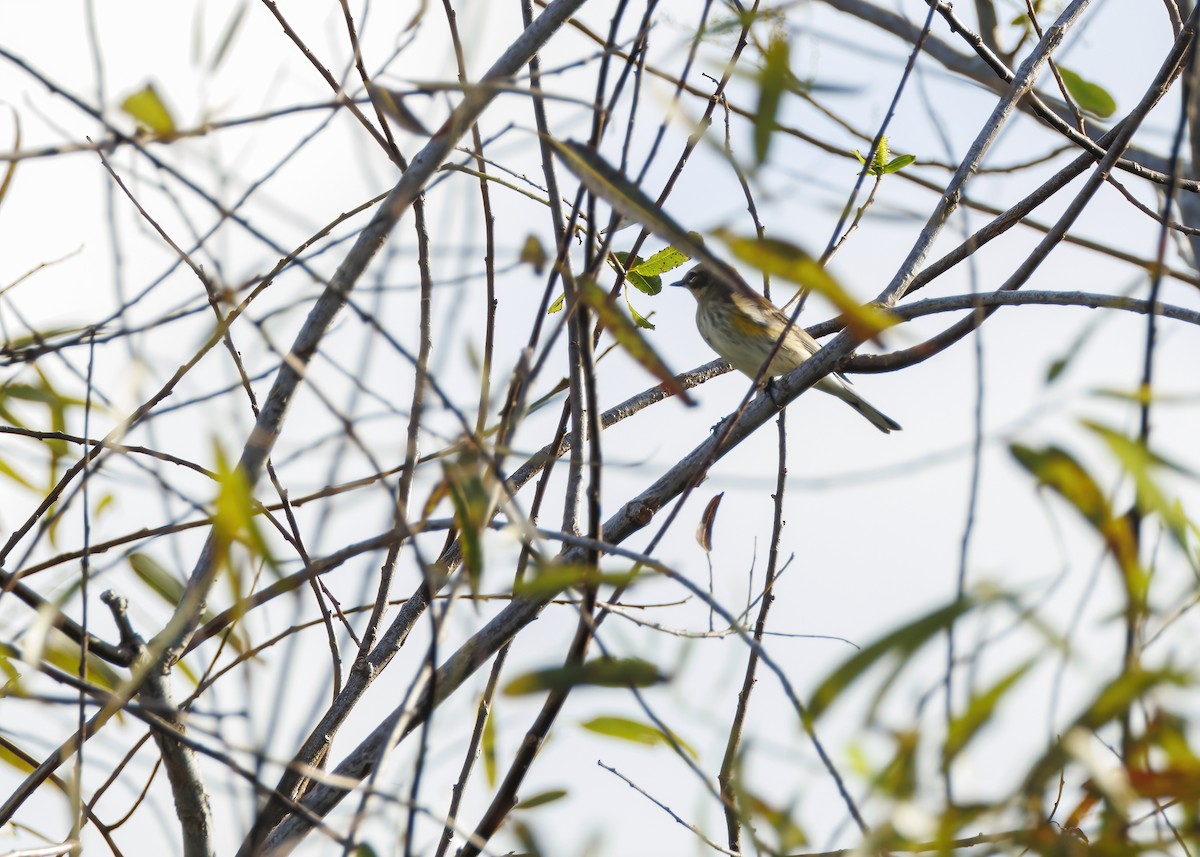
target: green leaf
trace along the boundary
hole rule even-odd
[[[231,16],[213,52],[209,65],[209,72],[216,71],[224,60],[245,18],[248,7],[248,0],[243,0]]]
[[[37,766],[36,762],[31,761],[14,752],[4,743],[0,743],[0,761],[24,775],[35,770]]]
[[[497,767],[495,722],[495,702],[491,701],[485,720],[481,741],[481,755],[483,760],[485,775],[489,786],[495,786],[496,782]]]
[[[774,831],[778,841],[777,854],[796,850],[807,844],[807,836],[794,819],[795,812],[792,808],[784,809],[778,808],[759,795],[744,790],[742,800],[752,816],[760,818]]]
[[[549,314],[553,314],[562,311],[565,299],[565,294],[562,294],[551,304],[547,312]]]
[[[899,319],[887,310],[871,304],[863,305],[850,295],[831,274],[801,248],[784,240],[754,236],[737,236],[726,230],[719,230],[715,233],[727,243],[734,255],[763,272],[780,277],[822,295],[840,311],[847,327],[860,339],[874,338],[880,331],[898,323]]]
[[[1112,96],[1101,86],[1086,80],[1076,73],[1058,65],[1058,71],[1067,90],[1078,106],[1082,111],[1098,118],[1104,119],[1113,115],[1116,110],[1116,103]]]
[[[558,800],[566,796],[568,792],[562,789],[554,789],[542,792],[535,795],[516,804],[514,809],[519,810],[526,810],[541,806]]]
[[[230,573],[228,578],[232,596],[235,601],[241,597],[240,578],[230,558],[230,548],[236,543],[247,547],[256,558],[264,562],[278,576],[280,572],[278,564],[271,555],[268,545],[256,520],[258,505],[244,470],[240,465],[231,465],[220,446],[213,445],[218,485],[218,494],[214,502],[213,531],[216,538],[216,555],[223,558]]]
[[[628,311],[635,326],[641,329],[652,330],[656,329],[655,325],[646,318],[641,315],[633,306],[629,299],[627,288],[623,293]]]
[[[593,309],[602,323],[627,353],[646,370],[659,379],[665,389],[681,399],[686,404],[694,406],[695,402],[675,378],[673,373],[639,332],[637,326],[624,315],[615,309],[607,293],[590,278],[582,277],[578,280],[581,300]]]
[[[60,632],[54,632],[48,637],[46,645],[41,653],[42,660],[73,676],[79,674],[80,656],[80,646]],[[94,654],[89,652],[86,660],[87,666],[86,672],[88,681],[105,690],[114,690],[120,685],[120,678],[116,672]]]
[[[576,664],[525,673],[510,681],[503,690],[506,695],[526,695],[550,691],[566,691],[579,686],[618,687],[647,687],[666,682],[669,678],[650,662],[635,658],[620,659],[597,659],[581,665]]]
[[[1102,537],[1125,575],[1129,593],[1139,604],[1144,596],[1145,576],[1138,567],[1136,540],[1128,519],[1123,515],[1114,515],[1111,505],[1096,481],[1085,468],[1066,451],[1053,446],[1038,450],[1018,444],[1011,444],[1010,452],[1026,470],[1065,499]]]
[[[183,582],[148,555],[140,552],[136,552],[129,555],[128,560],[131,567],[137,576],[165,601],[172,606],[178,605],[184,591],[184,586]]]
[[[911,154],[906,154],[897,156],[889,161],[883,170],[885,174],[895,173],[916,161],[916,156]]]
[[[1066,356],[1053,361],[1047,371],[1045,380],[1048,385],[1058,379],[1069,366],[1070,356]]]
[[[673,733],[668,736],[655,726],[626,718],[614,716],[599,716],[580,724],[583,728],[595,733],[639,744],[651,746],[658,744],[670,745],[672,740],[694,758],[699,758],[694,750]]]
[[[990,721],[997,706],[1007,692],[1013,688],[1036,662],[1031,659],[1009,673],[982,693],[973,694],[965,711],[954,717],[950,724],[943,750],[943,766],[948,766],[966,746],[982,727]]]
[[[0,458],[0,474],[10,479],[28,490],[40,492],[41,489],[36,486],[5,461]]]
[[[513,588],[514,594],[535,598],[551,597],[571,587],[597,587],[601,585],[611,585],[615,587],[627,587],[639,576],[636,572],[612,573],[603,573],[594,567],[586,564],[548,563],[539,567],[536,574],[516,583]]]
[[[1163,685],[1172,685],[1178,687],[1192,687],[1194,680],[1192,676],[1172,670],[1143,670],[1134,668],[1122,672],[1099,692],[1069,727],[1060,731],[1064,736],[1077,729],[1090,736],[1119,718],[1136,705],[1140,704],[1151,691]],[[1068,758],[1068,750],[1063,741],[1057,741],[1030,769],[1022,789],[1027,794],[1038,794],[1047,781],[1058,776]]]
[[[883,175],[890,156],[889,145],[886,135],[880,137],[879,142],[875,150],[871,165],[867,170],[867,175],[879,176]],[[857,149],[851,152],[862,165],[866,165],[866,157]]]
[[[869,669],[889,655],[896,654],[902,667],[912,654],[975,606],[974,600],[964,598],[936,610],[884,636],[851,656],[818,685],[808,709],[809,719],[814,722],[824,713],[843,691],[864,675]],[[892,682],[889,678],[880,690],[880,696]]]
[[[576,175],[588,190],[603,199],[619,214],[638,223],[688,257],[693,258],[713,271],[732,288],[736,278],[714,254],[705,248],[701,237],[683,228],[642,191],[589,147],[573,141],[563,141],[547,138],[548,143],[571,172]]]
[[[772,32],[767,46],[763,53],[763,63],[758,76],[759,93],[754,120],[754,148],[755,164],[760,165],[765,162],[775,128],[783,93],[788,90],[792,77],[789,64],[790,47],[785,33],[780,27]]]
[[[179,604],[184,592],[184,582],[147,554],[140,552],[134,552],[128,556],[128,561],[135,574],[156,594],[173,607]],[[235,634],[229,634],[228,643],[240,654],[246,650],[245,642]],[[215,613],[206,609],[201,616],[201,622],[206,623],[215,618]]]
[[[3,179],[0,182],[0,202],[3,202],[11,184],[18,161],[14,159],[9,161],[4,173]],[[19,150],[21,145],[21,133],[19,113],[11,106],[9,108],[13,116],[14,130],[14,136],[11,148],[14,151]]]
[[[1161,519],[1185,556],[1190,556],[1188,535],[1189,522],[1182,508],[1175,500],[1168,498],[1155,477],[1154,470],[1161,467],[1170,467],[1170,463],[1153,453],[1140,441],[1099,423],[1086,420],[1081,423],[1100,437],[1108,447],[1111,453],[1135,481],[1138,508],[1145,514],[1155,514]]]
[[[632,270],[645,277],[656,276],[675,270],[684,264],[689,260],[689,256],[673,247],[669,246],[656,252],[647,259],[636,264]]]
[[[168,135],[174,133],[176,126],[174,119],[153,84],[149,83],[144,87],[125,98],[120,105],[122,110],[129,115],[144,129],[158,135]]]
[[[484,567],[482,534],[488,523],[493,505],[487,483],[487,471],[485,463],[473,452],[465,451],[453,460],[442,460],[456,525],[460,532],[463,560],[472,594],[477,594]]]
[[[651,296],[659,294],[662,289],[661,276],[645,274],[640,271],[643,260],[639,257],[634,257],[631,264],[628,252],[618,251],[611,254],[609,261],[610,266],[615,270],[619,268],[625,271],[625,280],[643,293]]]

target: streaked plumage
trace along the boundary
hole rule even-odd
[[[778,340],[788,326],[788,317],[770,302],[747,289],[746,293],[732,291],[700,266],[690,269],[677,285],[687,288],[697,301],[696,323],[702,338],[736,369],[752,378],[756,377]],[[822,347],[800,325],[793,325],[787,332],[766,374],[767,378],[783,375],[795,369]],[[885,434],[902,429],[900,425],[861,398],[840,375],[826,375],[814,386],[848,403]]]

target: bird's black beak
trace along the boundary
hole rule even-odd
[[[669,287],[687,287],[683,279],[681,279],[676,281],[669,284],[668,283]]]

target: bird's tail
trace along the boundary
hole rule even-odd
[[[829,391],[851,406],[881,431],[886,433],[903,429],[897,422],[880,411],[848,387],[839,387]]]

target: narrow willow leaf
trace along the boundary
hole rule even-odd
[[[1069,93],[1081,110],[1098,118],[1104,119],[1110,117],[1115,113],[1117,105],[1114,98],[1102,86],[1086,80],[1076,73],[1058,65],[1058,71]]]
[[[862,305],[846,291],[831,274],[801,248],[784,240],[754,236],[737,236],[726,230],[719,230],[716,234],[727,243],[734,255],[761,271],[782,278],[821,295],[831,302],[841,313],[847,327],[860,339],[874,339],[879,332],[898,323],[899,319],[886,309],[870,304]]]
[[[580,299],[595,311],[600,320],[626,352],[649,372],[660,380],[664,388],[690,406],[696,403],[675,378],[673,373],[640,333],[636,325],[614,307],[607,293],[589,278],[579,278]]]
[[[1111,428],[1095,422],[1085,420],[1082,424],[1095,433],[1105,442],[1112,454],[1132,477],[1135,482],[1138,508],[1144,513],[1156,515],[1163,521],[1172,537],[1185,556],[1190,556],[1188,533],[1189,522],[1181,506],[1167,496],[1155,476],[1154,469],[1170,465],[1139,441]]]
[[[486,482],[486,465],[474,454],[465,451],[455,459],[442,461],[456,525],[460,532],[463,560],[472,594],[477,594],[484,567],[482,534],[487,525],[492,505]]]
[[[173,607],[177,605],[181,599],[185,589],[183,581],[147,554],[140,552],[134,552],[128,556],[128,561],[135,574],[156,594]],[[235,634],[229,634],[227,640],[230,646],[239,653],[245,652],[245,642]],[[215,618],[215,614],[210,610],[205,610],[200,617],[201,623],[206,623]]]
[[[745,791],[741,800],[749,810],[751,816],[760,818],[764,822],[774,831],[778,841],[777,849],[779,854],[796,850],[807,844],[808,840],[805,833],[795,820],[796,812],[793,808],[779,808],[760,795]]]
[[[632,320],[638,329],[655,330],[656,326],[646,317],[642,316],[633,306],[629,299],[627,289],[624,294],[628,312],[629,312]]]
[[[514,809],[519,810],[529,810],[558,800],[566,796],[568,792],[562,789],[555,789],[542,792],[535,795],[516,804]]]
[[[811,720],[815,721],[827,710],[843,691],[864,675],[868,669],[894,653],[904,665],[909,656],[975,606],[971,599],[961,599],[934,611],[888,634],[854,654],[819,684],[813,695],[808,711]]]
[[[580,724],[583,728],[595,733],[638,744],[649,745],[664,744],[669,745],[673,742],[694,758],[698,758],[696,751],[671,731],[669,736],[655,726],[626,718],[614,716],[599,716]]]
[[[783,29],[775,29],[763,54],[763,63],[758,76],[758,100],[754,120],[754,154],[756,166],[761,166],[766,160],[776,123],[783,93],[788,90],[791,77],[789,58],[790,47]]]
[[[489,786],[496,786],[497,765],[495,723],[495,704],[494,699],[489,706],[485,721],[480,745],[485,774]]]
[[[172,606],[178,605],[184,591],[184,583],[146,553],[134,552],[128,556],[128,562],[135,573],[148,587],[165,601]]]
[[[367,83],[367,92],[373,103],[402,129],[411,133],[429,137],[429,132],[420,120],[404,103],[408,96],[397,91],[372,83]]]
[[[997,682],[982,692],[973,694],[965,711],[955,716],[950,723],[943,751],[943,766],[948,766],[962,751],[980,730],[990,722],[997,706],[1006,694],[1012,689],[1034,664],[1034,660],[1029,660],[1003,677]]]
[[[911,154],[903,154],[895,157],[888,162],[884,169],[884,174],[889,174],[894,173],[908,166],[916,161],[916,156]]]
[[[4,177],[0,182],[0,203],[2,203],[7,193],[14,175],[17,163],[16,159],[9,161],[4,173]],[[20,149],[21,141],[21,132],[19,115],[14,108],[10,106],[10,110],[13,116],[14,130],[14,137],[12,146],[12,150],[16,151]]]
[[[35,762],[32,762],[9,749],[9,748],[0,742],[0,761],[12,768],[24,774],[32,772],[37,766]]]
[[[145,87],[125,98],[120,105],[122,110],[130,116],[143,128],[157,135],[170,135],[176,130],[176,124],[171,114],[153,84],[148,83]]]
[[[79,674],[80,658],[80,646],[59,632],[54,632],[49,637],[46,645],[42,652],[42,660],[73,676]],[[120,683],[120,678],[114,670],[90,651],[87,657],[87,680],[93,684],[106,690],[115,690]]]
[[[1101,690],[1081,712],[1072,725],[1060,731],[1065,736],[1077,729],[1090,736],[1119,718],[1136,705],[1143,703],[1151,692],[1162,686],[1191,687],[1194,681],[1192,676],[1172,670],[1148,670],[1134,669],[1124,671]],[[1057,778],[1070,753],[1064,741],[1057,741],[1029,770],[1022,789],[1025,794],[1040,794],[1041,790],[1051,778]]]
[[[537,573],[515,584],[513,588],[514,593],[526,597],[542,598],[551,597],[571,587],[610,585],[616,587],[627,587],[639,576],[636,572],[612,573],[603,573],[592,566],[581,564],[561,564],[555,563],[546,565],[538,569]]]
[[[668,677],[650,662],[635,658],[594,660],[581,665],[571,665],[526,673],[510,681],[503,691],[507,695],[526,695],[549,691],[567,691],[578,686],[619,687],[647,687],[666,682]]]
[[[747,288],[734,271],[705,247],[701,236],[685,229],[661,209],[641,190],[590,148],[574,141],[562,141],[547,137],[548,144],[553,148],[565,165],[590,191],[606,201],[612,209],[626,218],[635,221],[682,253],[702,264],[730,289],[743,291]]]
[[[209,72],[215,72],[225,59],[232,44],[243,23],[249,4],[248,0],[242,0],[230,18],[218,41],[209,64]]]
[[[1046,485],[1063,497],[1103,538],[1125,576],[1128,593],[1139,603],[1143,600],[1146,579],[1138,564],[1136,539],[1127,516],[1115,515],[1106,497],[1094,478],[1073,456],[1060,448],[1053,446],[1039,450],[1013,443],[1009,452],[1042,484]]]

